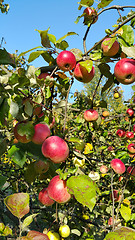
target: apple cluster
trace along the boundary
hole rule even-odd
[[[40,123],[36,124],[33,128],[33,125],[30,125],[30,123],[26,121],[22,121],[24,122],[19,122],[15,125],[14,130],[14,135],[15,137],[18,141],[23,143],[27,143],[31,141],[36,144],[41,145],[42,145],[41,150],[43,155],[51,161],[55,163],[60,163],[64,161],[65,161],[69,154],[69,149],[68,145],[65,140],[64,140],[58,136],[51,136],[50,137],[51,133],[50,129],[48,125],[44,123]],[[30,131],[25,131],[26,128],[27,130],[29,126]],[[31,126],[31,130],[30,128]]]
[[[59,175],[57,175],[51,179],[49,183],[47,188],[43,188],[39,193],[39,194],[38,198],[41,203],[46,206],[51,206],[56,202],[60,203],[60,204],[68,202],[70,200],[71,196],[68,192],[66,184],[66,180],[62,180]]]

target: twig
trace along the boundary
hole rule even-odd
[[[111,172],[111,184],[112,198],[112,202],[113,204],[112,209],[112,213],[113,227],[113,232],[114,230],[114,198],[113,185],[113,169]]]
[[[100,11],[98,14],[98,16],[105,11],[113,9],[121,10],[124,11],[124,8],[135,8],[135,6],[123,6],[115,5],[110,7],[109,7]]]

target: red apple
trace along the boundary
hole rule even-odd
[[[121,194],[120,196],[118,190],[113,190],[114,202],[115,200],[115,202],[120,200],[121,196]],[[112,199],[112,192],[110,195],[111,201]]]
[[[126,169],[125,170],[125,165],[121,160],[116,158],[117,159],[113,159],[110,164],[111,164],[112,169],[117,173],[119,174],[123,174],[124,173]]]
[[[102,165],[100,168],[100,172],[104,174],[108,172],[109,169],[108,168],[106,165]]]
[[[48,75],[49,77],[49,75],[46,71],[45,73],[41,73],[38,77],[38,79],[44,79],[45,80]]]
[[[127,171],[130,175],[130,172],[132,176],[135,176],[135,166],[130,166],[127,168]]]
[[[89,7],[85,8],[83,13],[84,15],[84,22],[82,22],[86,25],[89,23],[94,24],[98,19],[97,11],[92,7],[90,7],[92,8]]]
[[[33,115],[38,116],[40,113],[41,115],[42,110],[42,106],[36,105],[33,109]]]
[[[50,159],[52,162],[56,163],[60,163],[64,161],[65,161],[69,154],[69,148],[66,142],[61,138],[57,136],[50,136],[52,137],[49,137],[43,142],[42,147],[42,152],[45,157]]]
[[[32,142],[36,144],[42,144],[46,138],[50,136],[51,134],[49,127],[45,124],[43,123],[39,123],[35,125],[34,128],[35,132],[33,138],[32,137]]]
[[[135,60],[133,59],[124,58],[120,60],[116,63],[114,70],[114,74],[118,82],[119,82],[125,85],[132,84],[135,80]]]
[[[41,203],[46,206],[52,206],[53,205],[55,201],[50,198],[48,194],[47,188],[42,189],[39,193],[38,198]]]
[[[88,70],[86,68],[79,63],[77,63],[75,68],[74,71],[74,76],[77,80],[81,82],[86,83],[90,82],[93,78],[95,73],[95,70],[93,66],[92,65],[92,69],[89,73]]]
[[[133,126],[133,130],[135,133],[135,123]]]
[[[59,203],[65,203],[70,200],[71,196],[68,192],[67,189],[66,184],[66,180],[64,180],[60,179],[59,175],[55,175],[57,176],[53,177],[49,183],[49,184],[47,189],[49,197],[55,201]]]
[[[112,42],[112,38],[107,38],[104,40],[103,41],[101,45],[101,48],[103,51],[104,56],[110,56],[108,57],[115,56],[118,52],[120,47],[118,42],[116,41],[114,41],[113,45]]]
[[[97,120],[99,116],[97,111],[93,109],[89,109],[85,111],[84,114],[84,119],[89,122],[94,121],[96,121]]]
[[[116,133],[116,135],[117,135],[121,138],[123,138],[125,136],[126,132],[122,129],[118,129]]]
[[[129,110],[128,108],[126,112],[129,116],[133,116],[134,112],[133,110],[129,108]]]
[[[109,146],[107,150],[109,151],[113,151],[113,147],[111,146]]]
[[[57,57],[56,61],[59,68],[64,71],[69,71],[73,69],[76,65],[76,60],[75,55],[71,52],[66,50],[61,52],[60,52]]]
[[[39,174],[41,174],[47,172],[49,168],[49,162],[45,162],[41,160],[37,161],[34,163],[34,165],[35,171]]]
[[[27,143],[31,141],[34,134],[34,129],[33,125],[29,122],[25,121],[21,121],[23,122],[19,122],[15,125],[14,130],[14,135],[16,139],[20,142],[25,143]]]
[[[130,143],[132,144],[129,144],[127,148],[128,150],[131,154],[135,154],[135,144],[134,143]]]
[[[126,138],[130,139],[134,138],[134,133],[132,132],[126,132]]]

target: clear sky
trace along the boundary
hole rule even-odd
[[[0,14],[0,24],[1,22],[0,40],[3,36],[6,42],[7,43],[2,45],[11,53],[14,53],[16,49],[20,53],[27,50],[37,46],[41,46],[39,33],[34,29],[43,30],[50,28],[49,33],[54,34],[57,40],[68,32],[72,31],[77,33],[78,35],[66,37],[69,44],[69,50],[72,48],[80,48],[83,52],[83,38],[87,27],[83,25],[83,19],[80,20],[78,24],[73,23],[77,17],[83,13],[84,7],[79,12],[78,8],[78,4],[79,0],[70,0],[66,1],[62,0],[16,0],[5,0],[5,3],[9,3],[10,7],[8,14]],[[92,26],[87,39],[86,43],[88,51],[98,40],[105,36],[105,29],[109,28],[113,30],[113,25],[116,24],[116,21],[119,16],[116,10],[111,10],[105,12],[100,15],[98,21]],[[125,6],[130,5],[135,6],[135,0],[115,0],[108,6],[116,5]],[[126,99],[130,98],[132,93],[131,85],[127,86],[121,85],[121,86],[124,91],[124,95]],[[40,56],[39,58],[31,63],[33,65],[36,67],[47,65]],[[83,88],[83,84],[75,81],[71,91],[75,91],[77,88],[79,92]],[[131,9],[126,9],[125,11],[120,13],[123,15],[127,14]],[[113,65],[112,70],[113,72]]]

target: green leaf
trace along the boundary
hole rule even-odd
[[[109,5],[113,0],[101,0],[101,1],[98,5],[99,10],[101,8],[103,8]]]
[[[116,38],[108,38],[110,39],[106,39],[103,41],[103,45],[108,46],[108,49],[110,49],[116,40]]]
[[[22,218],[24,216],[28,213],[30,209],[29,208],[29,195],[26,193],[17,193],[13,194],[9,196],[7,196],[4,200],[4,202],[6,206],[12,214],[18,218]]]
[[[6,153],[8,143],[7,142],[6,138],[0,137],[0,157],[5,151]]]
[[[135,46],[130,47],[126,47],[122,46],[122,50],[127,56],[135,59]]]
[[[99,71],[100,69],[101,74],[108,78],[112,77],[112,75],[110,71],[110,66],[109,65],[105,63],[102,63],[98,65]]]
[[[33,52],[29,55],[28,61],[29,63],[33,61],[38,58],[38,57],[44,53],[44,50],[39,51]]]
[[[4,126],[5,124],[5,118],[8,117],[9,109],[10,107],[8,103],[8,99],[5,98],[0,106],[0,121]]]
[[[112,86],[113,86],[114,80],[113,76],[109,78],[108,79],[104,85],[101,91],[101,95]]]
[[[134,43],[134,33],[133,28],[129,25],[126,25],[122,26],[123,33],[120,35],[118,33],[118,40],[120,44],[126,47],[129,47],[133,45]]]
[[[27,115],[31,117],[33,112],[33,108],[32,104],[28,101],[25,102],[24,110]]]
[[[66,50],[69,46],[67,42],[67,41],[64,40],[59,43],[56,43],[56,48],[63,50]]]
[[[36,50],[34,49],[43,48],[40,46],[36,47],[35,47],[31,49],[21,53],[18,57],[19,59],[22,55],[23,56],[31,51]]]
[[[24,230],[24,228],[28,227],[32,222],[34,218],[35,217],[39,214],[37,213],[38,214],[33,214],[25,218],[22,224],[22,230]]]
[[[56,37],[54,35],[50,34],[48,34],[49,40],[54,44],[56,44]]]
[[[77,33],[73,32],[68,32],[68,33],[56,41],[56,43],[59,43],[63,41],[61,40],[63,40],[68,36],[75,35],[79,35]]]
[[[95,60],[103,58],[102,57],[102,51],[100,48],[99,50],[95,50],[91,52],[89,56],[90,56],[90,59]]]
[[[124,204],[121,204],[120,212],[122,217],[123,217],[126,222],[130,220],[131,218],[131,211],[130,207]]]
[[[38,31],[40,34],[41,40],[41,44],[46,48],[51,48],[50,40],[49,39],[48,35],[49,27],[48,29],[44,31],[40,30],[35,29],[37,30],[35,31]]]
[[[92,69],[93,63],[94,62],[90,60],[86,60],[78,63],[83,67],[87,69],[88,73],[90,73]]]
[[[67,185],[69,192],[69,193],[73,194],[77,201],[86,206],[92,211],[96,203],[96,196],[97,186],[88,176],[84,175],[77,175],[79,176],[74,176],[70,177],[67,181]]]
[[[74,48],[69,50],[75,55],[76,59],[76,61],[80,61],[78,60],[82,59],[82,57],[83,53],[80,49]]]
[[[81,5],[79,6],[90,7],[94,4],[94,0],[81,0],[79,4]]]
[[[108,233],[105,238],[104,240],[135,240],[135,230],[128,227],[122,227],[124,226],[120,227],[113,232]]]
[[[50,88],[49,86],[45,88],[46,92],[46,95],[45,96],[47,99],[51,97],[51,93]]]
[[[7,65],[9,64],[10,65],[14,67],[16,67],[14,59],[12,55],[5,50],[7,49],[0,49],[0,64]]]
[[[25,163],[27,159],[26,157],[26,153],[25,153],[18,148],[14,145],[9,149],[8,153],[9,155],[10,158],[11,156],[12,161],[18,165],[22,168]]]
[[[0,190],[6,182],[7,178],[7,177],[0,175]]]
[[[19,107],[17,103],[11,100],[10,106],[10,110],[9,110],[11,115],[15,118],[17,115],[19,111]]]
[[[48,65],[53,64],[55,65],[55,63],[56,65],[55,60],[48,51],[44,51],[41,55],[45,61],[49,63],[50,64]]]
[[[34,127],[32,123],[33,122],[26,122],[28,123],[24,122],[23,124],[23,122],[19,124],[17,128],[18,134],[22,136],[26,135],[27,140],[28,139],[33,137],[35,130],[34,132]]]

